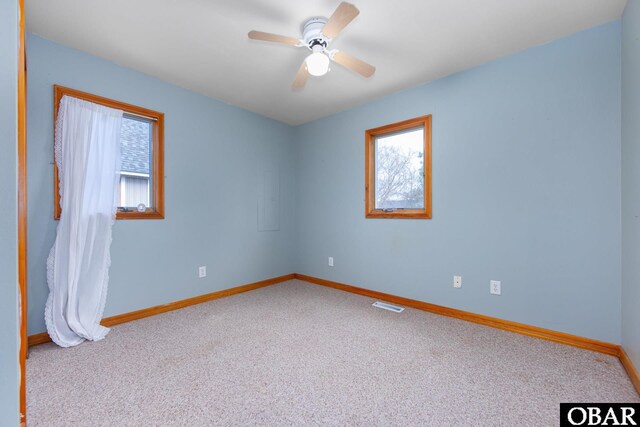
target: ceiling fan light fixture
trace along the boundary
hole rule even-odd
[[[326,54],[320,51],[320,49],[316,50],[314,45],[314,52],[308,56],[305,60],[307,67],[308,73],[314,76],[322,76],[326,74],[329,70],[330,59]]]
[[[302,38],[296,38],[258,31],[250,31],[248,35],[249,39],[277,43],[310,50],[312,52],[301,62],[291,87],[294,91],[304,87],[309,75],[318,76],[323,76],[330,71],[329,65],[332,61],[367,78],[371,77],[375,71],[374,67],[337,49],[328,50],[327,48],[346,26],[358,16],[359,10],[352,4],[342,1],[329,18],[319,17],[313,17],[304,22],[302,29]]]

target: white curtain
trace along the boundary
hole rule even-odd
[[[64,95],[59,106],[55,132],[55,159],[58,169],[61,212],[56,239],[47,261],[47,276],[49,295],[45,310],[45,319],[48,332],[53,341],[63,347],[78,345],[85,340],[101,340],[110,330],[100,325],[106,300],[112,231],[117,205],[117,191],[120,172],[120,137],[123,112]]]

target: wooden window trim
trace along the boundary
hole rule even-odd
[[[431,143],[431,115],[427,115],[392,124],[370,129],[365,131],[365,218],[394,218],[417,219],[432,219],[432,213]],[[424,209],[401,209],[388,212],[380,209],[375,209],[375,139],[380,136],[420,126],[424,126]]]
[[[156,111],[121,102],[54,84],[54,128],[57,118],[58,108],[62,97],[66,95],[108,107],[123,110],[125,113],[145,117],[153,120],[153,198],[153,207],[147,208],[146,212],[117,212],[116,219],[164,219],[164,114]],[[54,157],[54,218],[59,220],[61,212],[59,188],[58,168]]]

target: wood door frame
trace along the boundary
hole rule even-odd
[[[27,162],[26,122],[27,118],[26,105],[27,84],[26,79],[25,15],[24,0],[19,0],[18,4],[19,22],[18,71],[17,115],[17,139],[18,173],[18,243],[17,247],[19,292],[18,306],[19,314],[19,354],[20,376],[19,396],[20,426],[26,426],[26,363],[28,339],[27,334]]]

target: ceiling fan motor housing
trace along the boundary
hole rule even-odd
[[[308,20],[303,24],[303,39],[308,48],[312,50],[314,46],[319,45],[326,48],[331,40],[322,34],[322,30],[327,22],[326,18],[319,17],[315,17]]]

